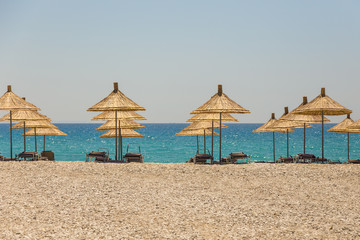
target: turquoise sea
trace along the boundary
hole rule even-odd
[[[158,162],[169,163],[184,162],[196,153],[196,136],[176,137],[175,134],[184,128],[189,124],[144,124],[146,128],[136,130],[146,137],[140,138],[136,138],[124,139],[124,152],[126,152],[127,143],[139,143],[145,156],[145,162]],[[112,159],[114,159],[115,149],[115,139],[102,139],[98,137],[103,133],[95,130],[100,124],[87,123],[79,124],[57,123],[58,128],[67,133],[67,137],[55,136],[50,136],[46,137],[46,150],[51,150],[55,152],[55,159],[59,161],[84,161],[86,153],[103,148],[108,148]],[[252,131],[263,124],[226,124],[230,127],[222,130],[223,134],[222,143],[222,158],[233,152],[243,152],[251,155],[253,161],[267,161],[272,160],[273,156],[272,133],[252,133]],[[331,133],[325,132],[325,157],[331,160],[347,161],[347,134],[335,133]],[[321,157],[321,124],[312,124],[313,127],[307,129],[307,153],[311,153]],[[294,155],[303,152],[303,129],[296,129],[294,133],[289,133],[289,141],[290,155]],[[8,157],[10,155],[9,144],[9,124],[2,123],[0,126],[0,150],[1,154]],[[360,158],[360,138],[359,134],[350,134],[350,158],[355,159]],[[286,133],[276,133],[276,155],[277,159],[281,155],[286,155]],[[14,129],[13,134],[14,155],[23,151],[23,139],[22,135],[23,130],[18,129]],[[214,135],[214,155],[216,161],[219,156],[219,137]],[[34,151],[34,137],[27,137],[27,151]],[[38,137],[38,152],[43,151],[43,137]],[[207,147],[211,152],[211,136],[206,136]],[[203,148],[203,136],[199,136],[200,148]],[[325,124],[325,130],[335,125],[336,124]]]

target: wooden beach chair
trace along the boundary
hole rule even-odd
[[[97,162],[108,162],[112,160],[109,158],[109,154],[108,150],[103,148],[99,148],[98,151],[93,151],[87,154],[86,155],[86,162],[94,161]],[[107,150],[107,152],[103,151],[99,151],[102,150]]]
[[[125,162],[129,163],[132,162],[144,163],[144,156],[141,152],[140,144],[136,143],[129,143],[127,147],[127,152],[124,156]],[[138,147],[138,152],[129,152],[129,147],[132,145],[137,145]]]
[[[279,160],[275,161],[278,163],[294,163],[295,161],[295,157],[289,156],[290,157],[284,156],[280,156]]]
[[[231,164],[240,163],[250,163],[251,157],[251,156],[246,154],[242,152],[233,152],[235,153],[230,153],[228,157],[222,158],[222,163],[233,163]],[[243,160],[242,162],[238,162],[238,160]]]
[[[37,152],[22,152],[15,156],[20,160],[26,160],[24,161],[28,160],[33,161],[43,160]]]
[[[311,154],[298,153],[296,158],[296,162],[299,163],[310,163],[315,161],[317,157],[315,155]]]
[[[206,164],[208,160],[210,160],[210,164],[214,163],[213,162],[213,157],[208,150],[205,150],[205,152],[207,151],[207,153],[205,153],[200,154],[199,151],[203,152],[204,150],[199,149],[193,158],[192,158],[186,163],[202,164]]]
[[[353,164],[360,164],[360,159],[352,159],[348,160],[348,163]]]

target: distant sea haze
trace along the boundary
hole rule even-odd
[[[184,128],[189,124],[181,123],[172,124],[166,123],[148,124],[144,123],[145,128],[135,130],[144,135],[144,138],[131,138],[123,140],[123,151],[126,152],[128,143],[139,143],[145,156],[145,162],[152,162],[175,163],[184,162],[190,159],[196,152],[196,136],[175,136],[175,134]],[[58,123],[58,128],[68,134],[68,136],[46,136],[46,150],[51,150],[55,152],[55,159],[59,161],[85,161],[85,154],[91,151],[96,151],[100,148],[105,148],[109,150],[111,158],[114,159],[115,151],[115,140],[98,138],[104,132],[94,130],[102,124],[77,123]],[[273,157],[272,133],[251,133],[262,124],[228,124],[224,123],[230,127],[222,129],[222,158],[233,152],[243,152],[251,156],[252,161],[271,161]],[[343,162],[347,160],[347,134],[339,133],[331,133],[325,132],[325,157],[331,160],[339,160]],[[321,124],[312,124],[313,128],[306,128],[306,152],[317,156],[321,156]],[[303,129],[295,129],[295,133],[289,133],[289,149],[290,155],[295,155],[303,152]],[[9,137],[9,123],[2,123],[0,126],[0,151],[3,156],[10,156]],[[359,134],[350,134],[350,158],[355,159],[360,158],[360,138]],[[278,158],[282,155],[286,155],[286,133],[276,133],[276,157]],[[14,155],[23,151],[23,144],[22,129],[13,129],[13,137]],[[214,157],[217,161],[219,157],[219,137],[214,135]],[[34,151],[34,137],[27,137],[27,151]],[[43,151],[43,136],[38,136],[38,152]],[[206,147],[211,152],[211,136],[206,136]],[[203,136],[199,136],[200,149],[203,149]],[[325,124],[325,131],[336,124]],[[137,147],[131,146],[130,151],[137,151]]]

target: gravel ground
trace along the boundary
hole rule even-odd
[[[0,239],[360,239],[360,165],[282,164],[213,165],[171,164],[146,163],[142,164],[110,164],[75,162],[0,162]]]

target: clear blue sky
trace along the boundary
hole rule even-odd
[[[147,108],[147,112],[140,112],[152,122],[183,122],[190,117],[189,113],[209,99],[217,90],[217,84],[223,84],[224,92],[241,105],[250,110],[253,114],[235,115],[241,122],[266,122],[272,111],[281,116],[285,105],[291,109],[300,104],[303,96],[308,96],[310,100],[320,93],[320,87],[326,87],[328,95],[354,111],[353,118],[360,118],[360,66],[360,1],[337,0],[259,1],[162,0],[96,1],[0,0],[0,94],[6,91],[6,85],[12,84],[14,92],[41,108],[43,113],[57,122],[87,122],[94,114],[85,111],[110,93],[113,81],[118,81],[122,92],[139,104]],[[341,118],[331,118],[338,122]]]

